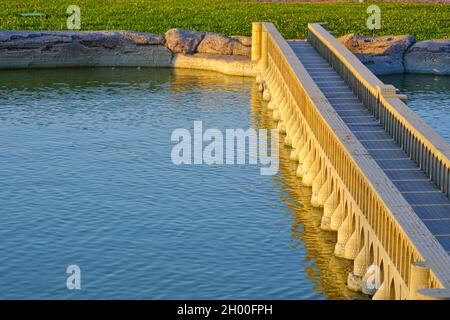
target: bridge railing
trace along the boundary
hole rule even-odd
[[[343,78],[353,91],[374,116],[380,121],[384,128],[407,154],[448,197],[450,196],[450,145],[432,129],[404,103],[399,98],[396,93],[396,88],[390,85],[386,85],[380,80],[343,45],[328,32],[322,23],[310,23],[308,27],[308,41],[330,64]]]
[[[409,284],[413,263],[420,261],[426,261],[430,267],[429,288],[446,288],[450,285],[449,257],[398,191],[392,192],[395,188],[379,167],[374,160],[367,157],[365,148],[355,139],[349,139],[353,134],[337,114],[312,79],[287,42],[272,23],[254,23],[254,42],[256,50],[252,56],[258,61],[262,74],[272,66],[293,98],[310,128],[316,140],[345,185],[357,205],[363,213],[377,237],[384,247],[392,263],[398,271],[406,286]],[[368,100],[373,99],[372,105],[378,102],[369,91],[371,87],[367,86],[366,93],[362,88],[360,94]],[[361,82],[373,80],[375,84],[383,84],[369,72]],[[393,114],[399,114],[397,110],[392,110]]]

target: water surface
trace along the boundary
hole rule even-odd
[[[383,82],[391,84],[400,89],[401,93],[406,94],[408,98],[405,102],[413,110],[429,125],[438,133],[448,141],[450,142],[450,76],[421,75],[419,74],[406,74],[402,75],[396,75],[379,77]]]
[[[356,297],[344,287],[351,264],[333,256],[335,234],[320,231],[320,211],[311,208],[309,202],[310,189],[302,187],[295,175],[295,165],[287,160],[289,150],[281,148],[280,172],[275,176],[261,176],[258,166],[239,166],[173,165],[170,156],[173,145],[169,137],[175,128],[192,129],[194,120],[202,120],[205,128],[270,128],[274,126],[261,102],[253,80],[219,75],[215,73],[146,69],[66,69],[62,70],[6,71],[0,72],[0,298],[149,299],[339,299]],[[71,291],[66,288],[66,267],[76,263],[81,269],[81,291]]]

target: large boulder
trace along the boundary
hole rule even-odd
[[[247,36],[235,35],[230,37],[240,42],[243,45],[249,47],[252,45],[252,37]]]
[[[242,44],[239,42],[234,42],[233,45],[233,53],[231,54],[241,56],[251,57],[251,48],[250,46],[246,46]]]
[[[391,36],[369,37],[364,37],[357,34],[350,34],[337,39],[340,41],[353,53],[359,58],[361,62],[367,66],[372,72],[379,75],[403,73],[405,71],[403,63],[403,57],[408,48],[415,43],[415,37],[411,35]]]
[[[165,37],[166,45],[172,52],[177,53],[182,53],[189,54],[194,53],[205,35],[205,32],[200,32],[193,30],[187,30],[178,28],[174,28],[169,30],[165,33]]]
[[[171,65],[172,53],[163,44],[165,39],[161,36],[149,33],[126,31],[0,31],[0,68],[60,67],[83,66],[142,66],[155,67]]]
[[[198,53],[216,54],[227,55],[234,55],[249,56],[251,53],[251,49],[240,42],[236,39],[229,37],[216,33],[211,32],[207,32],[197,48]]]
[[[197,48],[197,53],[217,54],[228,55],[232,55],[233,51],[233,43],[238,41],[220,34],[211,32],[207,32]]]
[[[439,74],[450,75],[450,39],[444,39],[442,40],[428,40],[415,43],[406,53],[404,57],[404,63],[406,72],[413,73]]]

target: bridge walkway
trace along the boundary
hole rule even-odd
[[[440,243],[446,252],[450,254],[450,199],[432,182],[426,176],[392,138],[389,134],[361,102],[342,78],[316,50],[306,41],[290,41],[289,44],[307,71],[341,118],[359,141],[367,150],[369,156],[373,158],[398,189],[414,211]]]

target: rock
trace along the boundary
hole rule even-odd
[[[350,34],[337,39],[340,41],[353,53],[374,73],[378,75],[402,73],[404,72],[403,57],[406,51],[415,41],[415,37],[411,35],[393,36],[369,37],[363,37],[357,34]]]
[[[249,47],[252,45],[252,38],[247,36],[246,36],[235,35],[230,37],[236,40],[243,45]]]
[[[111,47],[111,48],[123,46],[124,44],[135,45],[164,45],[164,37],[160,35],[155,35],[155,34],[139,32],[127,31],[102,31],[100,32],[77,33],[73,36],[79,39],[80,43],[84,45],[90,46]]]
[[[240,43],[236,40],[220,34],[211,32],[207,32],[197,48],[198,53],[218,54],[225,55],[229,55],[233,54],[233,43]]]
[[[165,39],[161,36],[149,33],[126,31],[0,31],[0,68],[62,67],[99,66],[137,66],[147,67],[171,66],[172,54],[163,44]]]
[[[137,45],[164,45],[165,41],[165,40],[164,36],[150,33],[143,32],[127,31],[121,31],[122,36]]]
[[[418,42],[409,48],[404,57],[404,63],[406,72],[413,73],[439,74],[446,75],[450,75],[450,39],[445,39],[441,40],[429,40]]]
[[[347,288],[355,292],[361,292],[361,278],[353,274],[353,272],[350,272],[347,279]]]
[[[197,48],[197,52],[200,53],[216,54],[225,55],[229,55],[250,56],[251,52],[251,48],[247,47],[242,44],[237,40],[233,38],[229,37],[216,33],[211,32],[207,32]]]
[[[245,46],[238,42],[234,43],[233,44],[233,55],[237,55],[242,56],[251,57],[251,47]]]
[[[177,53],[182,53],[189,54],[194,53],[205,35],[205,32],[198,32],[194,30],[187,30],[178,28],[169,29],[165,34],[166,45],[172,52]]]

